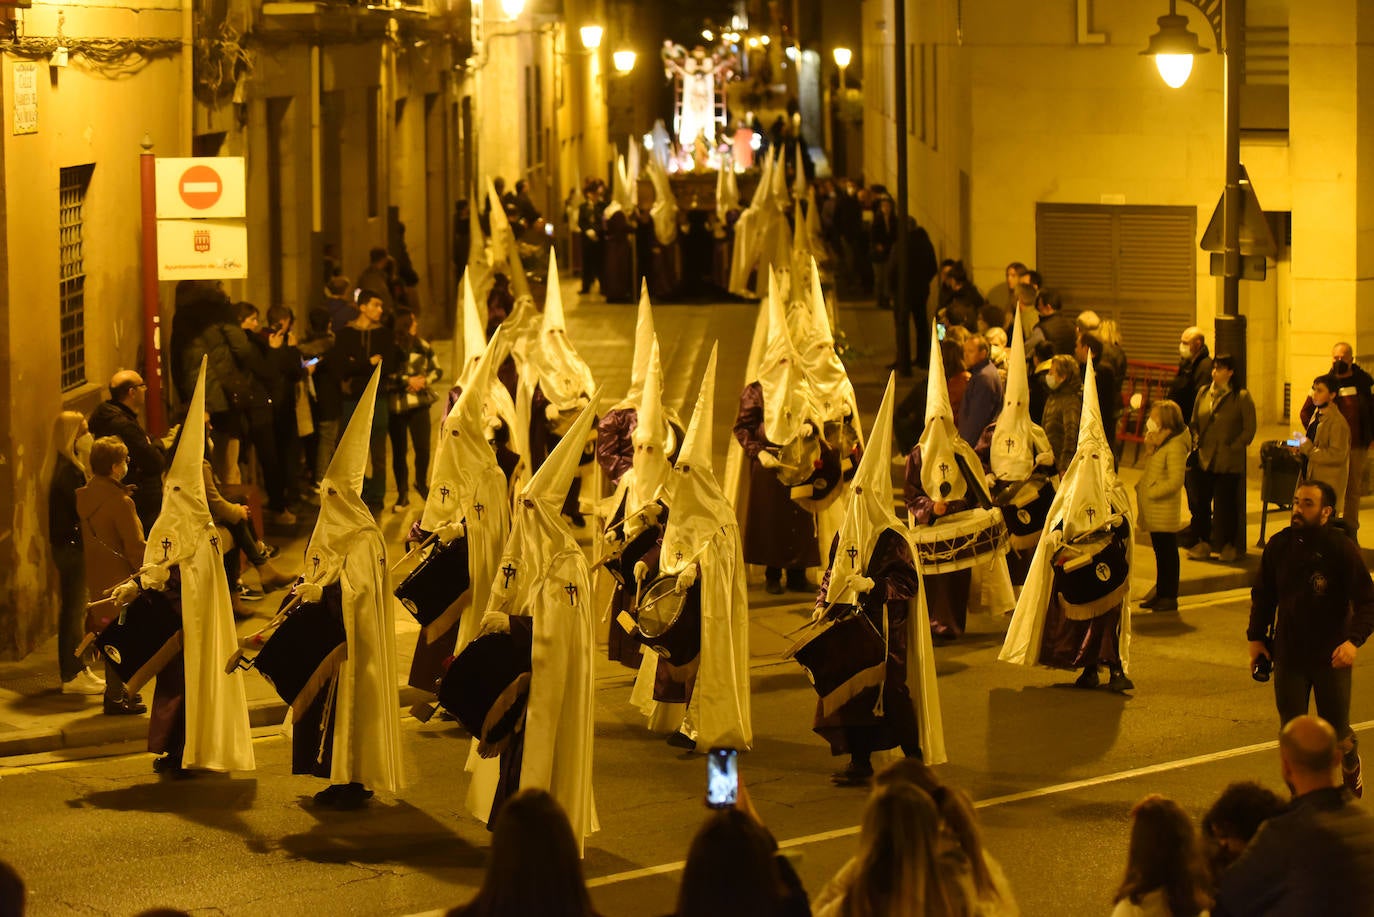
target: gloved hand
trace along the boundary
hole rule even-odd
[[[494,633],[510,633],[510,623],[509,616],[503,613],[494,611],[488,611],[483,615],[479,627],[479,636]]]
[[[648,564],[642,560],[636,563],[634,569],[635,580],[642,583],[649,573],[649,569]]]
[[[115,587],[111,594],[111,597],[115,604],[121,606],[127,605],[137,597],[141,591],[140,587],[137,581],[131,580],[122,583]]]
[[[799,429],[802,438],[811,438],[815,433],[815,427],[809,422],[803,422]]]
[[[466,533],[466,527],[462,521],[455,520],[436,527],[433,533],[437,537],[439,542],[443,544],[448,544],[458,538],[464,537]]]
[[[857,591],[861,594],[866,594],[872,592],[876,585],[874,580],[869,577],[861,575],[853,577],[851,581]]]
[[[652,524],[658,520],[662,515],[664,511],[664,507],[656,501],[651,503],[641,511],[641,515],[644,517],[647,524]]]
[[[608,545],[615,546],[624,540],[620,528],[611,528],[604,531],[603,539]]]
[[[546,420],[551,423],[555,422],[558,420],[560,413],[559,409],[553,404],[550,404],[546,406],[544,413]]]
[[[827,606],[822,605],[816,607],[811,616],[811,622],[816,623],[822,620],[828,610]]]
[[[323,591],[323,586],[316,583],[304,582],[296,586],[294,592],[297,597],[304,603],[314,603],[318,602],[322,599]]]
[[[675,593],[681,594],[686,592],[696,583],[698,574],[696,564],[691,564],[678,575],[674,589]]]
[[[765,468],[772,469],[780,467],[780,462],[779,458],[769,451],[762,450],[756,455],[761,466]]]
[[[143,566],[138,575],[138,579],[143,588],[164,591],[170,578],[170,570],[161,564],[151,564]]]

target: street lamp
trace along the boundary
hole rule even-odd
[[[1154,57],[1159,74],[1170,88],[1179,88],[1186,83],[1193,65],[1193,59],[1196,55],[1208,53],[1208,49],[1201,46],[1197,35],[1189,29],[1186,16],[1177,15],[1176,0],[1171,0],[1170,13],[1158,18],[1159,31],[1149,39],[1149,46],[1140,54]]]
[[[852,51],[846,47],[837,47],[833,49],[833,58],[838,67],[843,71],[850,63],[852,59]]]
[[[613,53],[612,57],[615,70],[618,74],[626,74],[630,72],[634,69],[637,55],[635,51],[631,50],[618,50]]]
[[[524,10],[526,0],[501,0],[501,7],[504,14],[507,18],[513,20],[518,18]]]
[[[601,44],[604,31],[602,26],[598,25],[585,25],[579,29],[582,47],[587,50],[594,50],[599,48]]]
[[[1243,3],[1232,0],[1184,0],[1202,13],[1211,27],[1224,67],[1224,166],[1225,182],[1222,201],[1222,301],[1215,328],[1216,353],[1230,352],[1238,363],[1234,385],[1237,389],[1245,385],[1246,349],[1246,322],[1239,310],[1239,285],[1241,269],[1240,234],[1242,203],[1240,144],[1240,100],[1244,52]],[[1177,14],[1177,0],[1170,0],[1170,14],[1158,18],[1159,31],[1150,38],[1145,54],[1154,56],[1161,76],[1170,87],[1183,86],[1191,70],[1193,57],[1206,51],[1187,27],[1187,18]],[[1239,533],[1245,533],[1245,471],[1242,465],[1237,500]]]

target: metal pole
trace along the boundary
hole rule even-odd
[[[895,212],[897,226],[896,251],[889,256],[897,265],[894,313],[902,312],[907,309],[909,276],[908,263],[908,205],[909,181],[908,170],[907,85],[906,0],[895,0],[893,20],[894,32],[894,98],[896,137],[896,189]],[[910,329],[904,326],[900,332],[897,359],[899,363],[905,357],[909,360],[912,352],[901,346],[900,341],[907,339]],[[924,316],[917,316],[917,322],[924,321]]]
[[[1221,46],[1224,64],[1225,162],[1225,183],[1223,205],[1223,270],[1221,310],[1216,322],[1216,340],[1218,352],[1229,351],[1237,362],[1232,386],[1238,391],[1246,385],[1247,347],[1245,318],[1239,311],[1239,291],[1241,261],[1239,240],[1242,208],[1240,141],[1240,100],[1244,68],[1244,0],[1223,0]],[[1247,543],[1246,530],[1247,512],[1246,463],[1242,463],[1238,489],[1235,547],[1243,553]]]
[[[157,235],[155,176],[155,160],[151,138],[146,134],[141,144],[143,151],[140,157],[142,251],[143,377],[146,385],[145,400],[145,422],[151,436],[160,436],[166,429],[162,387],[157,256]]]

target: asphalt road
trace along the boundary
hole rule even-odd
[[[18,866],[31,888],[31,914],[131,914],[154,905],[171,905],[199,914],[410,914],[462,903],[480,882],[488,839],[484,828],[464,811],[463,743],[451,725],[404,720],[403,735],[412,784],[400,799],[380,798],[363,812],[318,812],[303,804],[322,782],[289,775],[289,746],[276,736],[257,741],[257,773],[166,782],[151,774],[150,756],[141,754],[0,769],[0,856]],[[1124,862],[1127,811],[1147,792],[1164,792],[1199,815],[1228,781],[1255,778],[1281,789],[1272,747],[1276,726],[1269,690],[1248,680],[1241,638],[1246,602],[1233,594],[1190,604],[1177,617],[1139,617],[1132,670],[1139,690],[1130,698],[1063,687],[1064,674],[1015,668],[995,661],[1001,619],[975,619],[986,632],[937,651],[950,761],[941,771],[979,800],[988,846],[1004,864],[1025,914],[1105,915]],[[678,753],[647,733],[628,700],[629,677],[610,677],[598,683],[595,787],[603,830],[589,841],[585,865],[597,906],[608,917],[652,916],[672,909],[680,861],[703,814],[704,758]],[[757,747],[742,759],[741,772],[766,823],[793,854],[808,889],[815,892],[853,850],[864,793],[832,788],[825,779],[836,763],[809,729],[815,694],[794,664],[757,658],[752,682]],[[1374,719],[1374,677],[1356,676],[1355,721]]]

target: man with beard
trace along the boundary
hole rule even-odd
[[[1352,538],[1356,537],[1359,526],[1359,509],[1365,465],[1371,443],[1374,443],[1374,377],[1354,362],[1353,348],[1349,343],[1341,342],[1333,346],[1331,375],[1336,386],[1333,400],[1348,423],[1351,431],[1348,472],[1341,515]],[[1301,409],[1300,417],[1305,427],[1309,424],[1315,407],[1310,397]]]
[[[1328,483],[1309,479],[1295,490],[1291,526],[1272,537],[1264,548],[1255,585],[1247,634],[1252,666],[1272,658],[1276,706],[1283,724],[1307,713],[1310,696],[1315,695],[1318,715],[1331,724],[1340,740],[1344,784],[1358,797],[1362,792],[1361,764],[1350,720],[1352,669],[1358,650],[1374,630],[1374,584],[1357,546],[1334,522],[1336,495]]]

